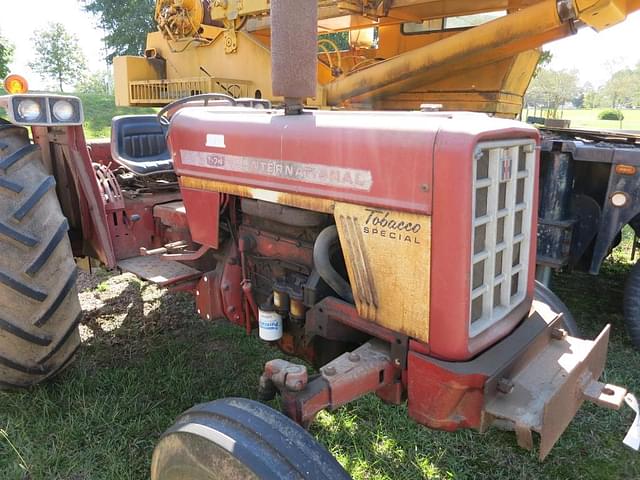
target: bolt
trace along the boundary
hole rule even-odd
[[[210,314],[207,314],[206,317],[207,320],[211,320],[211,318]]]
[[[197,312],[200,316],[201,313],[201,310],[199,309],[198,308]]]
[[[420,186],[420,190],[423,192],[428,192],[429,190],[429,185],[427,184],[421,184]]]
[[[401,362],[400,359],[396,358],[395,360],[394,358],[394,363],[396,367],[400,367],[401,366]]]
[[[354,363],[359,361],[360,359],[360,355],[354,352],[351,352],[348,357],[349,361],[354,362]]]
[[[551,337],[556,340],[561,340],[566,337],[568,333],[565,329],[561,328],[554,328],[551,332]]]
[[[222,285],[222,290],[225,291],[229,291],[230,289],[230,285],[227,283],[226,283]]]
[[[204,282],[207,283],[208,281],[208,279],[205,275],[204,280]]]
[[[496,387],[498,391],[504,394],[508,394],[512,392],[514,388],[514,384],[513,381],[507,378],[502,378],[500,379],[499,379]]]
[[[200,295],[200,291],[198,290],[196,290],[196,296],[199,296]]]
[[[332,376],[336,374],[336,370],[335,367],[331,366],[328,366],[323,369],[324,374],[328,376]]]
[[[229,306],[227,310],[230,313],[234,313],[236,310],[235,306],[231,305],[233,306]]]

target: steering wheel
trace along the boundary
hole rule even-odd
[[[209,93],[207,94],[201,94],[183,98],[175,101],[167,105],[160,110],[157,115],[158,120],[163,129],[166,131],[170,123],[170,119],[174,112],[182,106],[186,104],[197,102],[203,103],[203,106],[208,106],[210,101],[221,100],[227,101],[231,106],[237,106],[237,101],[232,96],[221,93]]]

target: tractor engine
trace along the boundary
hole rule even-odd
[[[260,337],[266,341],[277,342],[279,347],[287,353],[299,356],[320,365],[343,352],[334,350],[330,359],[322,348],[313,348],[312,340],[305,335],[305,319],[307,310],[333,292],[314,267],[314,250],[318,259],[329,259],[333,250],[335,260],[339,265],[340,275],[329,262],[321,267],[321,271],[334,270],[334,278],[346,278],[346,272],[341,255],[336,255],[337,237],[331,242],[317,240],[323,232],[332,229],[330,215],[257,200],[243,198],[239,200],[241,219],[238,230],[240,253],[245,259],[245,268],[249,269],[253,294],[258,306],[258,324]],[[316,356],[320,350],[324,354]],[[341,345],[346,342],[337,342]]]

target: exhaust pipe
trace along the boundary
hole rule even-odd
[[[316,96],[317,80],[317,31],[318,13],[316,0],[271,0],[271,45],[272,67],[272,87],[274,95],[285,97],[285,114],[298,114],[302,112],[305,98]]]

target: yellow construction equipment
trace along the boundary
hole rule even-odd
[[[425,103],[442,105],[443,109],[478,111],[513,118],[521,111],[523,96],[535,71],[542,44],[574,34],[579,28],[586,27],[602,30],[624,20],[628,14],[640,8],[639,0],[318,0],[318,64],[316,97],[308,99],[309,106],[395,110],[414,109]],[[148,34],[145,57],[124,56],[115,59],[116,103],[121,106],[162,106],[179,98],[201,93],[225,93],[235,97],[257,97],[279,102],[271,91],[270,0],[157,0],[155,14],[158,30]]]

